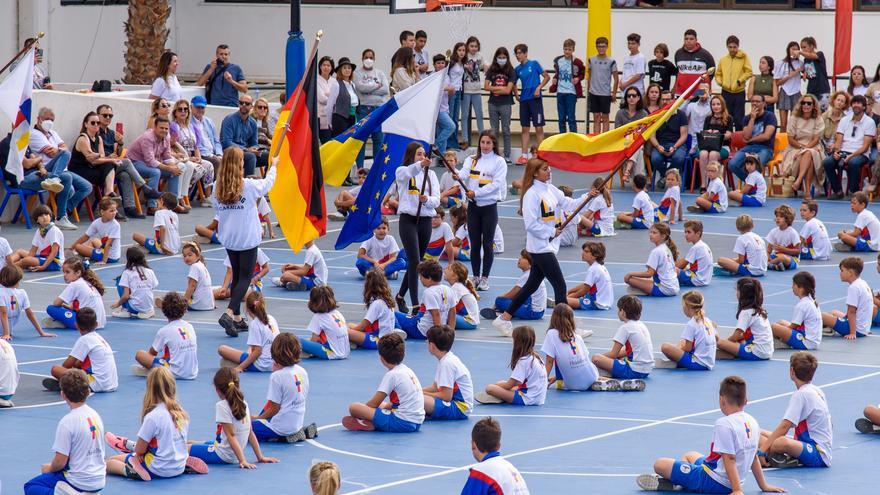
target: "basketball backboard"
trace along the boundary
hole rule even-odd
[[[426,6],[427,0],[390,0],[390,14],[410,13],[426,12]]]

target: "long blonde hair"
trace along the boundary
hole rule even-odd
[[[316,495],[336,495],[341,485],[341,478],[339,469],[337,465],[330,461],[321,461],[313,464],[309,471],[309,479],[312,492]]]
[[[705,325],[709,325],[711,323],[706,316],[704,306],[704,297],[701,292],[695,290],[691,290],[684,293],[681,299],[683,308],[689,308],[693,313],[694,318],[700,321]]]
[[[215,193],[219,202],[223,204],[232,204],[236,202],[241,198],[244,181],[244,158],[243,151],[239,148],[235,147],[231,147],[224,150],[222,161],[217,174],[216,187]]]
[[[268,127],[269,108],[269,104],[268,100],[262,97],[258,97],[254,102],[251,112],[250,116],[257,121],[259,126],[264,126]],[[267,106],[266,116],[261,119],[256,116],[256,105],[261,102]]]
[[[171,372],[167,367],[160,366],[152,369],[147,376],[141,416],[141,420],[159,404],[163,403],[176,424],[182,421],[188,421],[188,415],[177,400],[176,393],[176,382]]]

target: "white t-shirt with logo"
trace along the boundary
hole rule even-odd
[[[874,213],[865,208],[858,214],[854,224],[855,227],[860,230],[860,237],[866,240],[867,243],[872,250],[880,250],[880,222]]]
[[[609,205],[605,200],[604,196],[600,195],[594,198],[587,206],[587,211],[593,213],[593,221],[600,227],[600,235],[605,236],[609,236],[614,234],[614,222],[615,218],[613,204]]]
[[[598,370],[591,360],[588,349],[580,336],[575,334],[571,341],[564,342],[560,339],[559,332],[551,327],[547,332],[541,350],[546,356],[554,359],[556,368],[561,376],[556,376],[557,380],[564,382],[564,388],[570,390],[588,390],[592,384],[598,380],[599,375]]]
[[[194,379],[198,376],[197,334],[191,324],[183,320],[174,320],[159,329],[152,344],[152,349],[158,352],[157,357],[165,360],[174,376],[179,379]]]
[[[545,310],[547,305],[547,290],[545,280],[542,280],[539,286],[531,296],[531,307],[533,312],[541,312]],[[521,275],[515,284],[521,290],[525,285],[530,274],[530,270],[525,270]]]
[[[711,282],[713,274],[713,255],[708,245],[703,241],[699,239],[687,252],[685,259],[688,263],[687,269],[693,271],[695,275],[693,282],[695,286],[703,286],[707,285]]]
[[[137,434],[138,438],[150,443],[155,440],[155,450],[152,462],[148,465],[150,472],[162,477],[174,477],[183,473],[188,455],[187,440],[189,421],[185,420],[175,421],[167,409],[165,404],[160,402],[148,413],[144,417],[143,422]]]
[[[417,323],[417,328],[423,335],[427,335],[427,331],[435,324],[430,310],[438,310],[441,324],[445,324],[447,320],[449,310],[454,309],[456,302],[455,294],[450,287],[442,284],[438,284],[429,287],[424,290],[420,310],[424,313]]]
[[[380,240],[374,236],[367,240],[361,243],[360,248],[365,250],[365,255],[370,258],[382,262],[386,261],[390,256],[398,253],[399,247],[394,237],[390,235],[386,235],[384,239]]]
[[[547,383],[547,373],[544,365],[539,358],[531,354],[519,358],[511,374],[510,378],[520,382],[514,391],[519,394],[522,400],[525,405],[543,405],[546,399]]]
[[[312,318],[307,328],[313,334],[318,336],[320,343],[331,350],[329,357],[332,360],[344,359],[348,357],[350,353],[350,343],[348,337],[348,327],[344,317],[338,310],[334,310],[328,313],[315,313]]]
[[[814,441],[826,466],[830,466],[832,457],[832,422],[825,394],[821,389],[811,383],[807,383],[799,388],[791,397],[783,418],[795,425],[795,438],[803,442]]]
[[[800,236],[805,247],[812,247],[813,251],[813,260],[827,260],[830,256],[832,249],[831,243],[825,225],[819,219],[814,217],[806,222],[801,229]]]
[[[873,311],[873,301],[872,292],[869,285],[864,279],[859,278],[850,284],[847,290],[846,303],[847,306],[854,306],[856,309],[856,332],[860,335],[870,335]]]
[[[270,376],[267,400],[279,405],[279,412],[267,422],[270,429],[278,435],[290,435],[300,430],[303,425],[307,398],[309,390],[309,377],[305,369],[297,364],[292,366],[283,368],[275,371]]]
[[[753,232],[746,232],[738,237],[735,242],[734,253],[738,255],[743,255],[745,259],[743,263],[747,265],[752,275],[759,276],[767,272],[768,256],[766,250],[766,245],[763,239]]]
[[[720,205],[720,211],[722,212],[726,211],[728,204],[727,190],[723,182],[720,178],[715,178],[710,181],[707,188],[707,193],[708,193],[710,202],[717,203]]]
[[[735,456],[737,472],[740,480],[745,480],[757,453],[761,430],[757,421],[750,415],[743,410],[718,419],[714,425],[711,451],[704,462],[705,466],[710,468],[708,472],[709,476],[726,487],[731,487],[721,455],[726,454]]]
[[[82,369],[87,371],[91,390],[95,392],[108,392],[116,390],[118,386],[118,375],[113,350],[103,337],[94,330],[77,339],[69,355],[82,362]]]
[[[304,264],[310,265],[311,269],[310,274],[314,274],[318,285],[326,285],[329,280],[329,271],[323,256],[319,248],[314,244],[306,249]]]
[[[457,311],[460,304],[462,303],[467,313],[465,317],[471,322],[475,324],[480,324],[479,306],[476,298],[472,292],[463,284],[457,281],[451,288],[455,296],[455,304]]]
[[[763,359],[768,359],[772,358],[774,350],[773,338],[771,326],[766,316],[759,315],[754,309],[744,309],[739,314],[737,320],[736,328],[745,332],[746,345],[750,347],[750,351],[756,356]],[[751,339],[751,343],[746,342]]]
[[[751,186],[748,194],[753,196],[762,204],[766,202],[767,184],[762,174],[756,170],[748,174],[745,183],[749,186]]]
[[[380,338],[394,331],[395,321],[394,311],[388,306],[384,300],[380,299],[376,299],[371,301],[364,317],[370,324],[371,333],[373,328],[378,330],[377,338]]]
[[[63,233],[58,227],[53,225],[47,232],[45,236],[40,235],[40,229],[37,228],[32,241],[32,245],[36,247],[36,256],[41,257],[47,257],[49,254],[54,243],[58,245],[58,251],[55,256],[59,265],[63,263],[65,259],[64,252],[65,246]]]
[[[608,271],[604,264],[597,262],[593,262],[589,267],[585,279],[585,284],[590,287],[590,293],[595,295],[596,306],[604,309],[608,309],[612,307],[614,300],[613,285]]]
[[[639,320],[628,320],[618,328],[613,337],[613,341],[618,343],[626,349],[628,361],[632,370],[641,373],[649,373],[654,369],[653,347],[652,340],[648,328]]]
[[[153,291],[159,284],[157,277],[152,269],[143,267],[133,267],[135,268],[125,270],[122,274],[119,283],[120,287],[128,287],[130,291],[128,302],[132,307],[140,312],[148,312],[154,310],[154,296]]]
[[[155,212],[153,226],[158,237],[159,227],[165,227],[165,237],[161,239],[161,244],[173,254],[180,252],[181,244],[179,233],[179,220],[177,214],[171,210],[165,209],[160,209]]]
[[[795,307],[791,323],[798,327],[803,327],[805,335],[804,344],[808,349],[813,350],[817,349],[822,339],[822,334],[823,324],[820,310],[814,299],[808,295],[799,300]]]
[[[17,389],[19,383],[20,377],[17,360],[13,347],[5,340],[0,339],[0,395],[14,395]]]
[[[26,310],[30,308],[29,298],[25,290],[20,288],[9,288],[0,286],[0,306],[6,307],[10,331],[13,330],[21,316]]]
[[[659,287],[662,292],[667,295],[672,295],[677,294],[680,288],[674,261],[672,254],[669,248],[665,243],[661,243],[652,250],[646,263],[647,267],[655,271],[655,275],[659,281]]]
[[[272,342],[279,333],[279,328],[276,320],[272,315],[268,315],[268,325],[264,323],[257,318],[252,318],[249,323],[249,333],[247,341],[247,346],[255,346],[261,348],[261,354],[252,364],[261,371],[273,371],[273,361],[271,351]]]
[[[394,413],[397,418],[417,424],[424,423],[425,413],[422,387],[417,377],[410,368],[401,363],[386,372],[381,381],[377,391],[384,393],[388,396],[388,400],[394,405]]]
[[[449,351],[439,360],[434,379],[435,382],[438,387],[445,387],[453,390],[453,401],[461,402],[466,405],[466,409],[461,411],[465,414],[469,414],[473,409],[474,393],[473,384],[469,370],[458,357]]]
[[[633,208],[633,215],[641,217],[645,225],[650,228],[653,223],[654,217],[654,205],[649,196],[643,189],[635,195],[632,206]]]
[[[79,489],[96,492],[100,491],[105,487],[106,475],[106,467],[104,459],[104,426],[100,415],[86,403],[67,413],[59,422],[56,429],[52,450],[68,457],[68,464],[64,471],[64,475],[67,481]]]
[[[109,259],[114,259],[119,260],[121,257],[121,228],[119,222],[112,218],[109,222],[104,222],[101,218],[97,218],[89,226],[85,234],[91,238],[99,238],[103,247],[112,239],[113,243],[110,248]]]
[[[215,307],[210,274],[203,261],[197,261],[189,266],[188,278],[196,281],[196,286],[191,296],[191,300],[187,302],[191,308],[197,310],[211,310]]]
[[[774,227],[767,235],[767,242],[771,244],[787,248],[796,248],[800,243],[800,236],[791,226],[781,231],[778,227]],[[798,254],[793,256],[797,258]],[[777,252],[775,248],[773,252]]]
[[[687,323],[681,337],[684,340],[693,342],[693,347],[692,352],[694,361],[710,369],[714,369],[717,348],[716,341],[716,325],[711,321],[704,318],[699,320],[692,316]]]
[[[106,326],[106,316],[102,296],[97,289],[80,277],[67,285],[58,297],[75,311],[86,307],[91,308],[95,311],[97,319],[98,329],[102,328]]]
[[[250,409],[245,402],[246,414],[240,421],[235,418],[226,399],[218,401],[215,405],[215,421],[217,424],[217,437],[212,449],[224,462],[232,464],[237,464],[238,460],[233,450],[230,445],[229,440],[225,432],[222,428],[222,424],[228,424],[232,426],[235,439],[243,451],[248,442],[251,426]]]

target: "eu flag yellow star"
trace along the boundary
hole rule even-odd
[[[381,148],[383,152],[387,152],[388,146],[386,143],[383,143],[382,148]]]
[[[383,183],[387,176],[387,173],[385,172],[383,172],[381,178]],[[386,161],[387,163],[387,158]]]
[[[358,210],[356,209],[358,209],[356,204],[355,204],[353,205],[352,205],[350,210],[352,211],[350,212],[354,212]]]
[[[368,215],[372,213],[371,212],[372,206],[371,206],[369,207],[368,208],[367,213]]]
[[[390,156],[386,156],[384,160],[384,161],[387,165],[388,162],[390,162]]]
[[[378,200],[380,197],[380,192],[377,191],[375,195],[375,198]]]

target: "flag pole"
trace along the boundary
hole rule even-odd
[[[300,96],[303,90],[303,84],[306,79],[307,74],[304,73],[292,96],[292,104],[286,121],[283,126],[285,131],[282,135],[277,147],[273,151],[269,161],[271,161],[278,157],[284,141],[287,137],[287,133],[291,121],[298,106]],[[317,53],[318,47],[323,35],[323,30],[318,30],[307,61],[305,68],[306,71],[310,70],[313,61]]]
[[[40,32],[29,42],[10,60],[0,70],[0,74],[1,74],[14,63],[27,51],[43,37],[45,36],[45,32]]]
[[[433,156],[437,157],[447,170],[455,176],[458,176],[458,173],[449,166],[445,161],[436,148],[432,147],[431,152]],[[456,180],[466,195],[470,191],[459,176]]]
[[[423,168],[423,180],[421,186],[420,192],[420,196],[424,195],[425,187],[426,189],[426,184],[428,179],[429,171],[428,169],[429,165],[425,165]],[[417,222],[418,221],[422,207],[423,203],[420,201],[418,205],[415,217]]]
[[[577,214],[594,198],[588,197],[572,212],[559,228],[560,231],[565,229],[577,216]],[[627,157],[618,164],[612,170],[605,178],[599,190],[603,189],[609,181],[612,181],[614,177],[625,163],[631,158]],[[551,238],[551,243],[559,235],[555,234]]]

